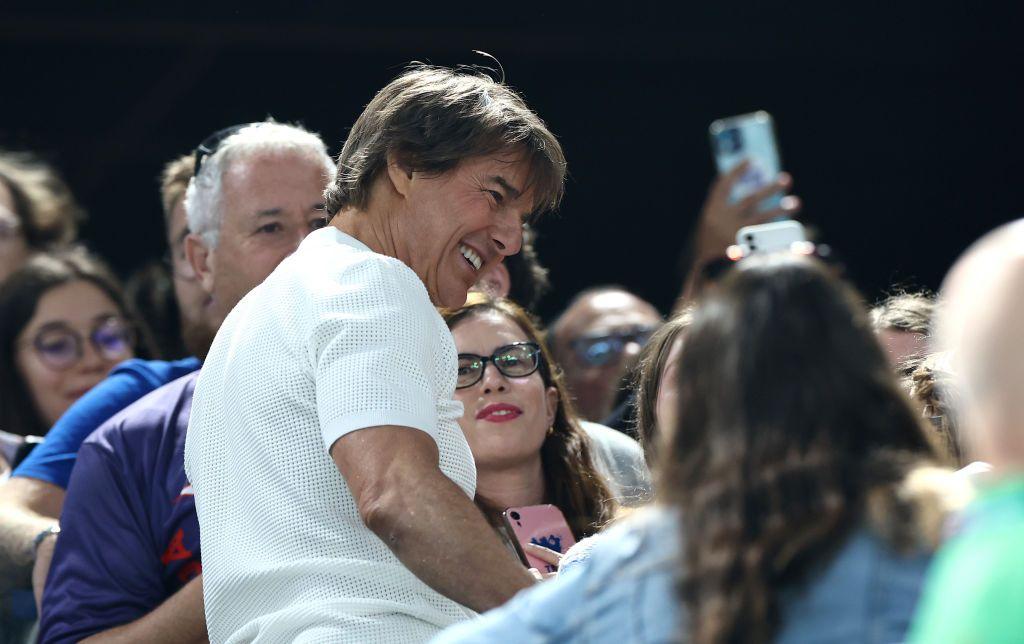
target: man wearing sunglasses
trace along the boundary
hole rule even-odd
[[[81,445],[61,517],[61,529],[42,603],[40,639],[49,642],[69,642],[100,634],[129,641],[206,641],[198,526],[193,497],[184,470],[182,454],[191,408],[192,394],[198,371],[165,385],[111,418]],[[184,204],[191,232],[185,239],[185,252],[192,270],[176,261],[175,279],[193,279],[209,294],[204,315],[214,332],[237,302],[260,282],[313,230],[323,226],[322,193],[335,168],[320,137],[297,127],[269,122],[239,126],[218,132],[198,147]]]
[[[661,316],[652,305],[620,287],[595,287],[579,293],[551,326],[552,348],[566,376],[566,382],[582,417],[599,423],[612,412],[621,384],[646,341],[662,322]]]

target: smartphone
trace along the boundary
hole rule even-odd
[[[764,224],[747,226],[742,228],[737,232],[736,243],[741,251],[740,257],[745,257],[749,255],[793,250],[794,244],[807,243],[805,228],[798,222],[794,220],[784,220]]]
[[[527,553],[523,547],[527,544],[536,544],[563,554],[575,543],[575,539],[561,511],[553,504],[538,505],[508,508],[503,514],[504,523],[514,538],[517,552],[525,565],[543,572],[555,572],[555,567]]]
[[[781,163],[775,136],[773,119],[767,111],[758,111],[752,113],[716,120],[709,127],[712,151],[720,174],[727,173],[743,160],[749,160],[749,167],[734,187],[730,196],[731,201],[738,201],[775,180],[781,171]],[[760,202],[758,207],[761,212],[780,207],[782,191]]]

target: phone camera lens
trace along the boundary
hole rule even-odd
[[[744,237],[749,241],[751,241],[754,239],[754,235],[749,233]]]
[[[512,519],[517,521],[520,520],[520,514],[517,512],[513,511],[509,514]]]

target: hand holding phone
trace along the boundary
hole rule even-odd
[[[773,120],[769,112],[760,111],[718,120],[711,124],[709,130],[712,148],[718,169],[721,174],[726,174],[745,161],[744,170],[731,188],[730,200],[736,203],[774,183],[781,172],[781,163],[775,136]],[[763,212],[780,209],[783,193],[779,191],[772,193],[758,204],[758,211]]]
[[[514,537],[514,543],[521,560],[528,567],[543,572],[556,572],[556,566],[537,557],[526,548],[527,544],[542,546],[562,555],[575,543],[575,539],[561,511],[552,504],[538,505],[508,508],[502,515],[505,525]]]

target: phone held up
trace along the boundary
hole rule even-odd
[[[553,504],[538,505],[508,508],[502,515],[505,525],[514,537],[513,541],[517,552],[521,560],[527,567],[534,568],[542,572],[555,572],[555,567],[527,553],[524,546],[528,544],[533,544],[548,548],[563,555],[576,541],[561,511]]]
[[[783,220],[759,225],[745,226],[738,231],[736,237],[736,245],[729,248],[726,253],[732,260],[738,260],[751,255],[790,251],[805,253],[813,252],[814,246],[808,242],[804,226],[795,220]]]
[[[758,111],[752,113],[716,120],[709,127],[712,151],[720,174],[727,173],[744,160],[749,161],[749,166],[732,190],[730,198],[735,203],[775,180],[781,171],[781,163],[775,136],[773,119],[767,111]],[[780,192],[764,200],[759,204],[758,209],[763,212],[779,207],[784,194]]]

